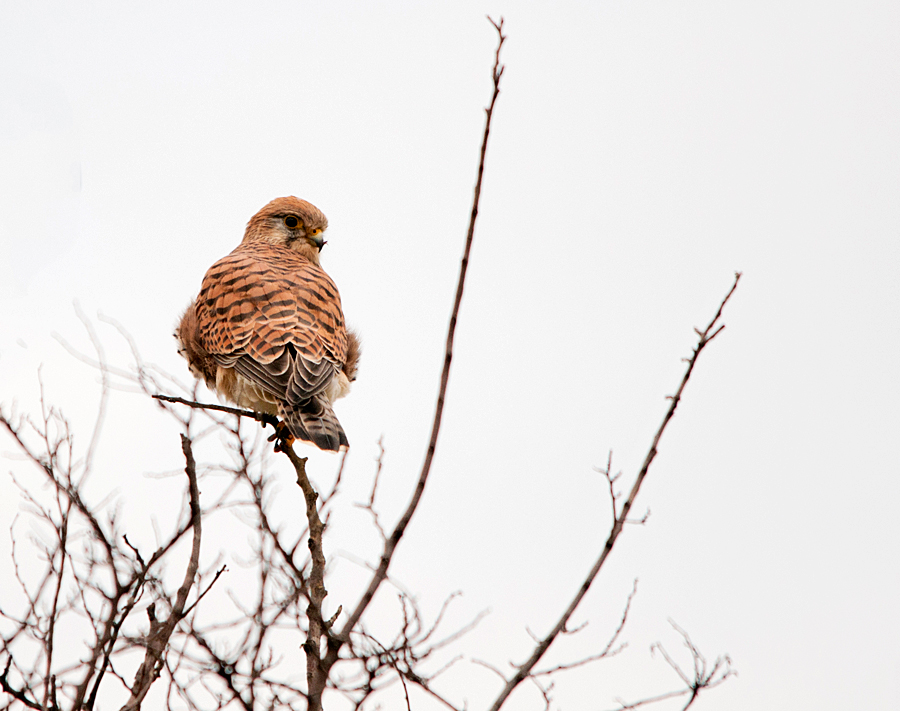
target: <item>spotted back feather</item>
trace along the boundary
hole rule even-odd
[[[339,295],[336,286],[324,271],[290,249],[263,242],[243,243],[231,253],[214,264],[206,274],[196,306],[202,342],[208,353],[226,358],[245,354],[262,365],[272,363],[282,354],[289,343],[307,360],[318,363],[324,358],[339,366],[345,362],[348,344]]]

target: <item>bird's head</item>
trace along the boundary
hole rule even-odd
[[[295,250],[315,263],[319,264],[319,253],[326,242],[323,235],[328,226],[327,218],[318,208],[304,200],[291,196],[274,199],[253,216],[247,226],[243,242],[264,241]]]

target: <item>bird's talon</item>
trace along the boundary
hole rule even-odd
[[[284,422],[279,421],[275,426],[275,433],[268,437],[267,441],[271,442],[275,441],[274,452],[286,452],[288,448],[291,448],[296,438],[290,432]]]

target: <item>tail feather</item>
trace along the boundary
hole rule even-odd
[[[327,451],[337,451],[347,448],[349,444],[347,437],[330,404],[323,396],[317,396],[302,404],[293,404],[283,401],[279,405],[280,413],[292,435],[299,440],[312,443],[320,449]]]

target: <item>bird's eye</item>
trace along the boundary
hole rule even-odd
[[[286,226],[291,229],[294,229],[300,226],[300,222],[298,218],[292,215],[287,215],[289,216],[284,217],[283,221]]]

